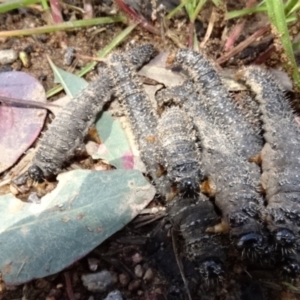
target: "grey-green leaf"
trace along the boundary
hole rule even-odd
[[[93,155],[94,159],[100,158],[105,160],[117,168],[126,169],[133,169],[134,163],[134,158],[130,148],[130,146],[123,129],[119,121],[115,120],[110,114],[111,113],[104,112],[101,116],[96,123],[96,128],[99,135],[101,139],[103,144],[101,144],[97,152]]]
[[[24,203],[10,195],[0,196],[0,242],[1,246],[0,257],[0,268],[4,281],[8,284],[19,284],[35,278],[40,278],[60,271],[85,255],[114,233],[122,228],[136,216],[154,197],[155,190],[139,171],[133,170],[91,171],[83,170],[76,170],[59,175],[59,183],[56,189],[42,199],[41,204]]]
[[[60,83],[61,83],[64,88],[65,91],[70,98],[72,98],[76,96],[81,90],[85,88],[88,84],[84,79],[74,74],[68,72],[62,69],[61,69],[54,64],[48,56],[48,60],[53,71],[54,72],[55,82]]]

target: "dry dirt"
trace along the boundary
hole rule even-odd
[[[54,299],[104,299],[109,291],[119,289],[124,299],[147,299],[151,300],[176,299],[188,299],[181,278],[175,259],[170,233],[170,224],[163,224],[163,218],[148,225],[137,228],[137,224],[150,216],[141,216],[127,226],[85,257],[60,273],[42,279],[34,280],[22,286],[6,287],[0,299]],[[14,49],[18,52],[22,50],[29,54],[30,66],[25,68],[19,59],[10,65],[0,66],[0,71],[9,70],[15,70],[27,72],[40,80],[46,91],[55,86],[53,73],[46,58],[47,54],[57,66],[65,69],[63,58],[66,46],[72,46],[76,49],[77,53],[92,57],[127,26],[119,23],[72,31],[48,34],[42,34],[28,37],[0,38],[0,49]],[[277,294],[281,294],[280,299],[300,299],[280,282],[274,281],[273,274],[258,266],[246,266],[235,261],[227,287],[216,296],[213,291],[201,291],[194,299],[279,299]],[[236,21],[225,21],[223,11],[214,9],[214,22],[212,32],[204,47],[209,56],[216,60],[224,55],[224,45],[230,31],[236,25]],[[20,9],[12,12],[0,15],[0,31],[41,26],[46,24],[46,17],[36,9]],[[81,275],[94,272],[95,268],[99,270],[110,270],[117,282],[103,293],[94,293],[87,290],[81,282]],[[248,47],[224,64],[232,68],[251,62],[259,58],[272,43],[272,36],[268,34],[259,41]],[[169,51],[178,47],[172,40],[151,34],[141,27],[137,27],[119,48],[124,48],[128,43],[139,44],[146,42],[152,42],[160,51]],[[172,20],[167,23],[168,28],[177,35],[179,44],[187,45],[189,33],[189,26],[187,16],[181,13]],[[266,24],[266,18],[261,15],[247,18],[245,28],[235,44],[243,41],[258,29]],[[203,40],[211,19],[213,5],[206,5],[195,25],[199,41]],[[95,16],[104,16],[116,13],[115,6],[106,5],[101,1],[95,1],[93,7]],[[68,70],[73,72],[82,68],[89,60],[77,57]],[[243,1],[228,1],[227,9],[231,10],[244,7]],[[68,8],[64,8],[63,13],[65,20],[75,16],[81,17]],[[275,52],[265,63],[275,65],[278,61],[279,55]],[[96,73],[92,72],[85,78],[90,81]],[[159,200],[155,199],[151,206],[160,206]],[[153,239],[148,237],[158,231]],[[193,290],[197,295],[197,287]],[[160,26],[158,21],[154,26]],[[163,252],[161,246],[164,242]]]

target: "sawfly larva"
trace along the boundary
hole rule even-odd
[[[215,123],[214,117],[210,111],[201,104],[205,101],[200,97],[204,97],[196,93],[192,82],[188,81],[181,86],[175,87],[166,91],[162,90],[157,96],[160,102],[169,99],[181,104],[193,121],[198,132],[202,152],[201,159],[201,164],[204,173],[208,175],[208,180],[202,184],[202,190],[215,198],[215,201],[221,212],[223,217],[223,223],[230,228],[230,235],[236,247],[249,257],[254,259],[259,258],[265,253],[268,247],[267,238],[263,233],[263,228],[259,218],[260,213],[263,208],[263,200],[261,196],[258,192],[260,173],[257,166],[248,162],[246,158],[237,153],[235,146]]]
[[[262,165],[262,169],[261,184],[266,196],[267,203],[265,220],[272,235],[277,248],[283,256],[287,256],[299,248],[300,214],[300,126],[296,121],[293,111],[285,96],[284,92],[274,77],[265,68],[253,66],[244,69],[240,74],[245,82],[253,91],[259,104],[262,116],[265,144],[260,154]],[[300,271],[300,267],[292,264],[295,273]]]
[[[36,154],[33,160],[33,164],[28,171],[29,176],[36,181],[40,181],[44,178],[52,175],[56,175],[62,168],[73,156],[76,150],[82,143],[84,138],[97,115],[103,108],[104,104],[111,99],[113,84],[108,68],[105,66],[99,69],[100,75],[93,81],[63,108],[51,124],[41,140]],[[129,60],[135,68],[139,68],[151,58],[154,52],[153,45],[147,44],[131,49],[127,55]]]
[[[213,227],[219,223],[220,219],[216,213],[213,205],[205,195],[199,194],[196,202],[194,198],[183,198],[179,195],[169,204],[167,210],[171,223],[178,229],[184,240],[185,249],[189,260],[193,262],[201,278],[202,283],[207,286],[213,286],[223,281],[225,273],[225,268],[226,252],[228,245],[225,246],[222,239],[222,236],[213,232],[208,232],[208,228]]]
[[[172,183],[176,184],[179,193],[189,196],[197,195],[202,178],[201,167],[199,162],[200,160],[200,153],[197,148],[195,135],[191,121],[183,110],[175,106],[166,109],[159,118],[157,130],[165,168],[167,171],[167,176]]]
[[[162,174],[161,167],[160,149],[157,136],[158,115],[145,91],[141,82],[130,61],[127,57],[120,54],[111,54],[109,58],[109,68],[112,74],[111,78],[114,88],[114,95],[120,100],[124,107],[127,116],[131,124],[132,130],[136,138],[138,144],[142,159],[146,166],[147,171],[151,176],[160,194],[164,197],[170,192],[169,187],[170,187],[169,182],[166,177]]]
[[[204,99],[202,103],[214,118],[214,123],[226,134],[228,138],[232,139],[235,146],[236,147],[235,152],[241,153],[245,157],[249,158],[256,154],[261,150],[262,144],[262,138],[254,129],[249,126],[249,122],[242,116],[236,107],[236,105],[231,98],[229,92],[223,84],[220,76],[210,60],[203,54],[189,49],[180,49],[175,53],[174,57],[170,56],[170,61],[174,60],[174,64],[179,64],[184,70],[188,72],[189,77],[193,80],[197,92],[201,93]]]

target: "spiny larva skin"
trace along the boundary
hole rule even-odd
[[[240,91],[240,92],[232,94],[233,101],[237,104],[237,107],[239,111],[245,118],[249,123],[249,124],[257,133],[258,137],[262,140],[263,136],[262,131],[262,124],[260,111],[259,106],[257,102],[249,91]]]
[[[116,97],[121,101],[124,107],[131,124],[132,129],[138,143],[142,159],[146,166],[147,170],[153,179],[158,190],[161,195],[164,196],[169,193],[169,183],[164,175],[159,174],[161,167],[160,165],[161,159],[159,152],[160,148],[158,144],[157,132],[158,116],[148,96],[144,90],[142,83],[129,60],[126,57],[119,54],[112,54],[109,59],[109,66],[112,73],[112,81],[115,88],[114,92]]]
[[[39,181],[42,179],[38,176],[34,175],[33,170],[38,168],[42,171],[43,177],[48,177],[59,172],[64,165],[68,162],[82,142],[88,130],[95,120],[97,114],[102,108],[105,103],[110,100],[112,86],[109,75],[106,70],[103,69],[103,73],[99,75],[99,77],[88,85],[84,90],[64,107],[50,125],[40,142],[39,147],[35,156],[33,159],[33,165],[29,168],[28,173],[34,180]]]
[[[77,96],[64,107],[50,125],[40,142],[40,145],[33,160],[33,164],[28,171],[29,176],[36,181],[40,181],[45,177],[57,174],[61,169],[72,157],[77,149],[81,144],[88,130],[95,120],[98,113],[103,109],[103,105],[109,101],[111,97],[113,85],[108,67],[104,67],[99,69],[100,75],[93,81]],[[134,48],[128,52],[128,58],[136,69],[140,67],[146,62],[149,61],[154,51],[153,45],[148,44]]]
[[[195,134],[193,131],[192,123],[191,121],[183,110],[175,106],[165,110],[158,121],[158,134],[159,140],[162,150],[164,164],[167,170],[167,175],[171,182],[174,182],[177,186],[179,193],[191,196],[196,195],[199,191],[199,185],[203,177],[201,173],[201,167],[199,162],[200,158],[200,154],[196,146],[195,139]]]
[[[202,194],[200,194],[197,200],[190,198],[182,198],[181,196],[177,196],[169,205],[167,209],[169,217],[174,226],[178,228],[184,240],[186,250],[189,259],[195,263],[195,267],[198,271],[201,277],[202,283],[207,286],[210,286],[222,281],[225,273],[225,263],[227,246],[224,245],[220,235],[206,232],[208,227],[212,227],[219,223],[220,219],[215,212],[213,204]]]
[[[228,91],[223,84],[219,75],[210,60],[201,53],[188,49],[180,49],[176,52],[175,59],[175,63],[180,65],[183,69],[187,71],[197,87],[197,89],[201,94],[205,100],[202,104],[209,110],[211,115],[214,119],[214,123],[227,135],[233,139],[236,146],[236,151],[238,151],[244,156],[249,158],[250,157],[257,154],[261,149],[262,145],[262,138],[251,128],[249,128],[249,124],[239,112],[231,98]]]
[[[201,165],[215,187],[213,193],[215,198],[216,204],[220,209],[223,216],[223,220],[231,227],[230,235],[236,247],[250,257],[254,258],[265,253],[268,247],[267,238],[263,233],[263,227],[259,220],[259,215],[263,208],[263,200],[258,191],[260,176],[259,168],[254,164],[249,163],[246,158],[241,156],[236,153],[234,146],[216,125],[210,112],[202,105],[203,100],[195,91],[192,82],[187,82],[182,86],[167,90],[166,92],[162,91],[158,98],[166,101],[169,96],[178,103],[182,100],[183,107],[192,119],[198,131],[200,141],[202,150],[202,158]]]
[[[280,248],[283,254],[287,254],[292,249],[299,247],[300,216],[300,130],[299,125],[295,120],[295,116],[282,90],[279,85],[270,73],[265,69],[253,66],[243,69],[242,76],[246,82],[256,94],[256,98],[259,103],[262,115],[264,134],[266,142],[261,152],[262,166],[263,174],[262,172],[261,183],[266,195],[267,203],[266,220],[269,230],[272,232],[277,248]]]

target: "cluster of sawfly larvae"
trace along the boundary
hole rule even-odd
[[[168,217],[183,238],[186,255],[194,264],[202,284],[222,282],[226,273],[228,247],[233,245],[244,258],[259,262],[277,264],[279,268],[295,278],[300,272],[300,267],[298,259],[300,216],[299,204],[300,196],[300,157],[297,152],[300,147],[300,132],[291,108],[277,82],[267,70],[257,67],[248,67],[239,72],[239,76],[251,89],[260,112],[256,117],[261,119],[263,129],[256,128],[239,109],[230,96],[212,62],[204,54],[187,49],[181,49],[170,55],[168,60],[172,65],[181,67],[189,77],[183,85],[159,91],[156,96],[160,114],[154,107],[144,89],[136,70],[151,59],[155,52],[152,45],[144,45],[133,49],[126,54],[112,53],[103,66],[101,75],[84,90],[54,120],[42,140],[28,173],[31,178],[38,181],[53,174],[57,174],[73,155],[96,116],[113,95],[123,104],[148,172],[162,197],[169,200],[167,204]],[[224,239],[228,231],[230,238]]]

